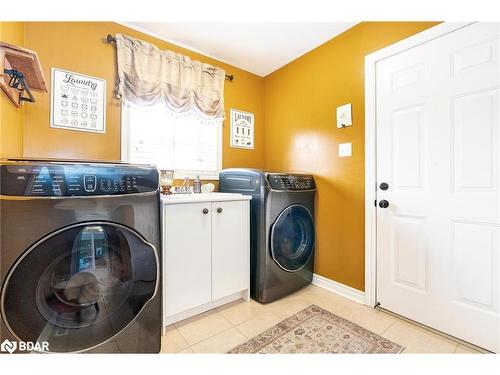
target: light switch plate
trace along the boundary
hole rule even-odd
[[[352,156],[352,143],[342,143],[340,144],[339,145],[338,156],[341,157],[348,157]]]
[[[351,126],[352,124],[352,107],[351,103],[350,103],[337,107],[336,117],[337,119],[337,128],[341,128]]]

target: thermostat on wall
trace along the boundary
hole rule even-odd
[[[337,121],[337,128],[341,128],[351,126],[352,124],[352,107],[351,103],[349,103],[344,105],[337,107],[337,111],[336,115]]]

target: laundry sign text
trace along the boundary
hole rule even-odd
[[[95,92],[98,86],[97,82],[91,79],[83,79],[75,77],[75,75],[70,73],[66,73],[63,82],[69,84],[74,87],[88,87]]]
[[[250,149],[254,149],[254,114],[234,109],[231,109],[231,147],[237,148]]]
[[[106,103],[106,81],[103,79],[61,69],[56,68],[52,68],[51,97],[51,127],[55,128],[100,133],[105,133]]]

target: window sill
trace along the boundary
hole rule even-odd
[[[174,180],[183,180],[187,177],[191,180],[195,179],[198,175],[200,180],[205,181],[218,181],[219,179],[219,174],[207,174],[192,172],[184,172],[180,171],[182,172],[174,172]]]

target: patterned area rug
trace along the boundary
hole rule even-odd
[[[257,336],[229,351],[229,353],[263,353],[267,354],[308,353],[350,353],[354,354],[371,353],[399,353],[405,348],[400,345],[384,338],[371,331],[357,325],[328,311],[311,304],[309,307],[286,319]]]

